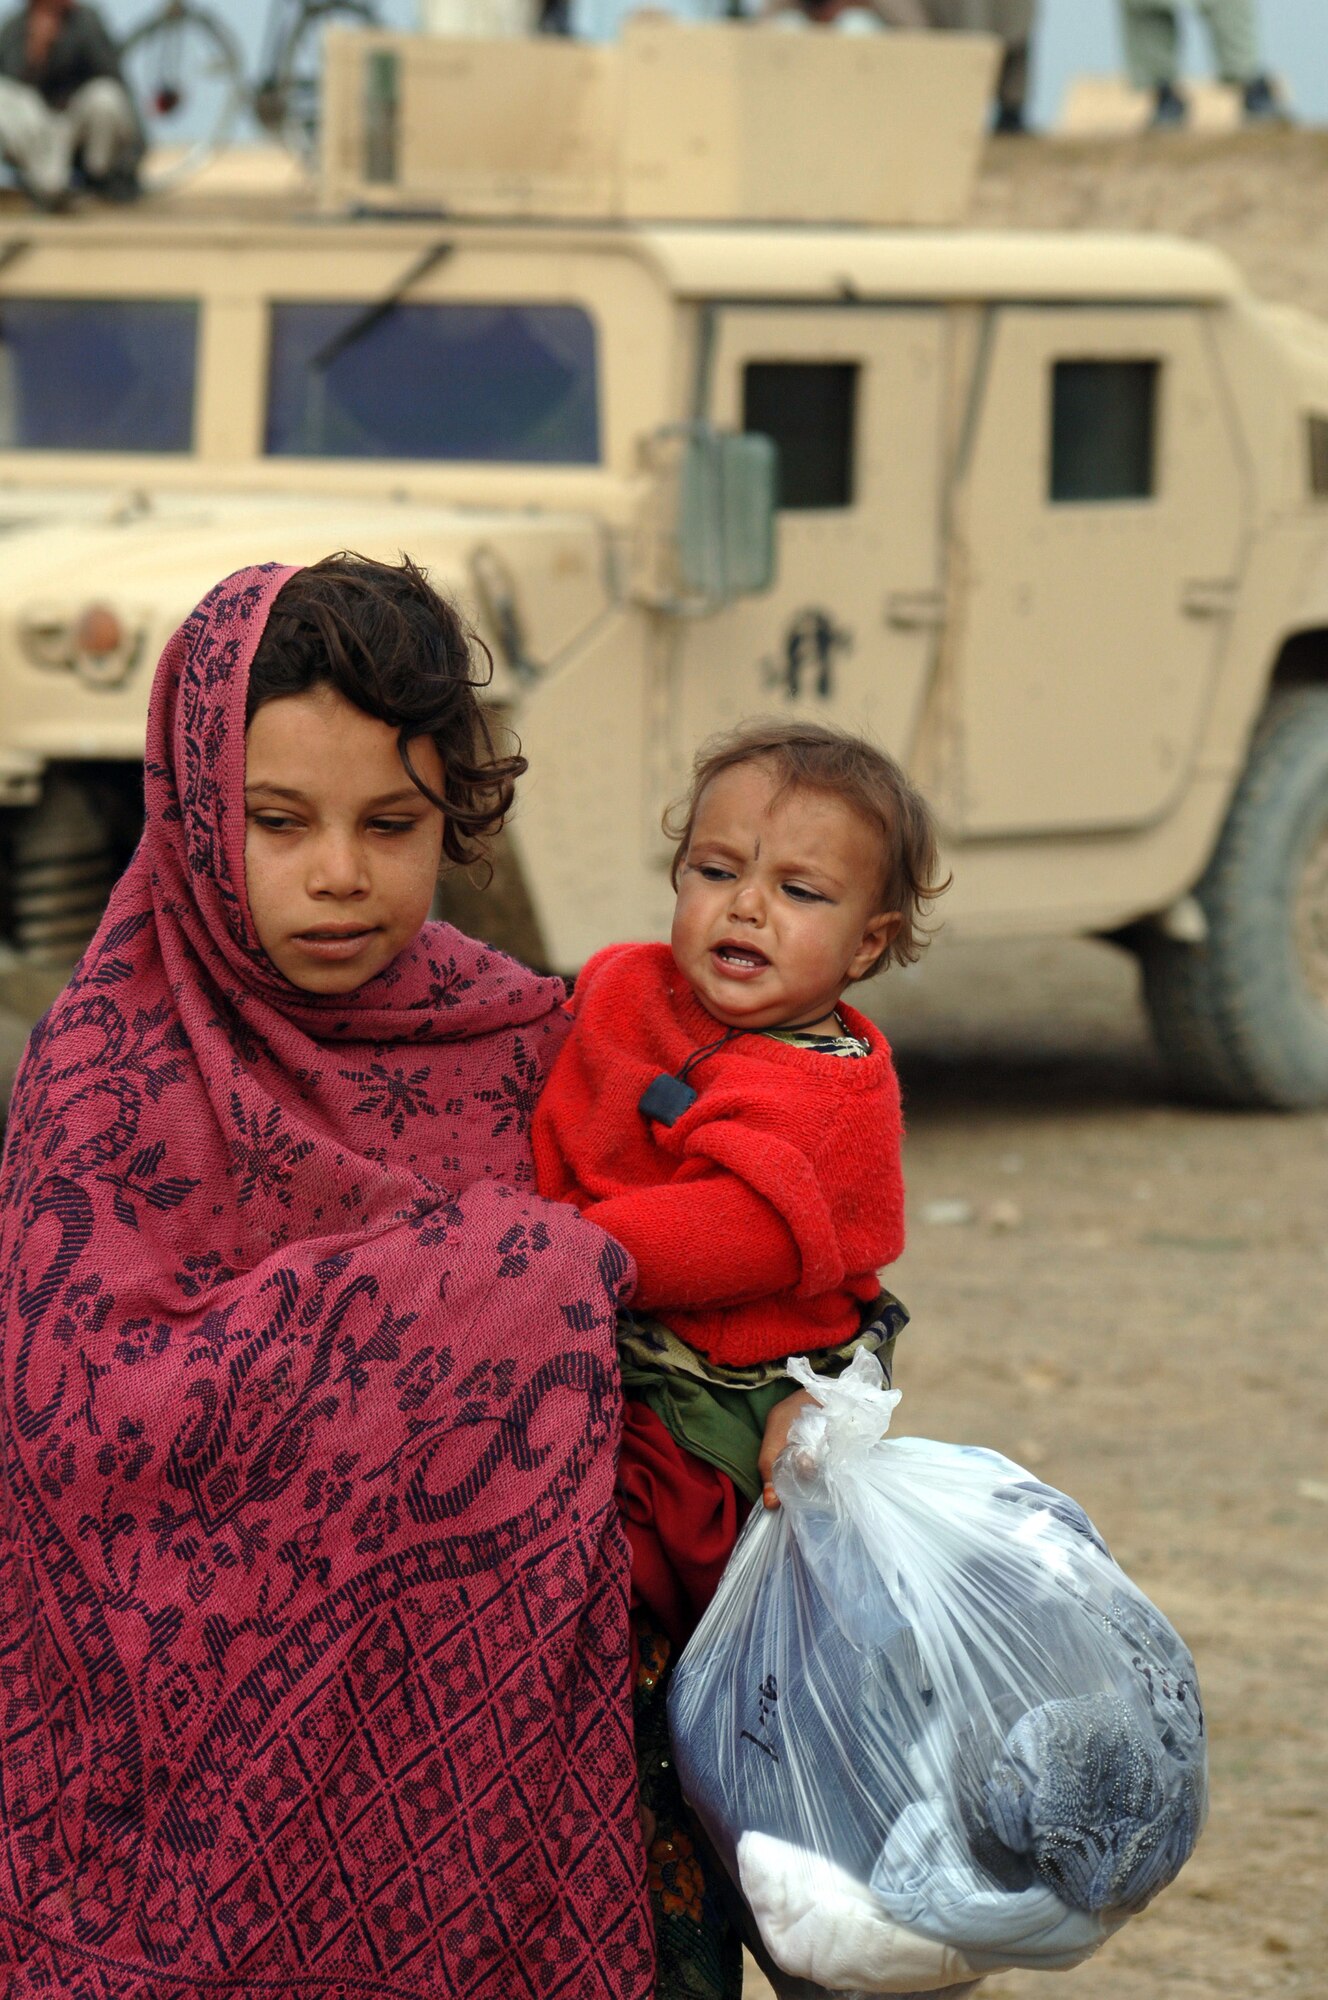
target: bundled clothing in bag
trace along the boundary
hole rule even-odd
[[[908,1994],[964,1991],[987,1971],[1074,1966],[1175,1877],[1197,1841],[1206,1809],[1206,1739],[1192,1658],[1172,1628],[1120,1571],[1081,1508],[997,1453],[915,1439],[881,1440],[897,1398],[865,1354],[836,1382],[816,1381],[795,1361],[791,1369],[823,1406],[800,1417],[775,1473],[781,1511],[752,1520],[674,1677],[669,1716],[683,1789],[746,1898],[774,1964],[815,1990]]]

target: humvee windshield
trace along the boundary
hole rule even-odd
[[[593,464],[600,459],[595,329],[583,308],[559,304],[396,303],[383,313],[343,302],[279,302],[272,306],[266,440],[268,455]]]
[[[0,306],[0,449],[64,450],[186,453],[192,448],[198,324],[198,304],[187,300],[39,298],[7,297]]]

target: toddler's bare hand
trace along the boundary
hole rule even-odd
[[[798,1390],[778,1403],[768,1417],[758,1461],[758,1471],[763,1482],[762,1493],[763,1505],[770,1510],[778,1509],[780,1503],[772,1483],[772,1474],[776,1460],[787,1444],[789,1431],[795,1418],[806,1408],[815,1405],[815,1399],[806,1390]]]

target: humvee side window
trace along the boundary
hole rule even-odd
[[[743,375],[743,430],[771,437],[778,450],[778,506],[780,510],[836,509],[852,506],[854,494],[854,433],[859,369],[857,363],[748,362]]]
[[[0,449],[187,453],[192,448],[198,311],[194,301],[132,299],[7,297],[0,301]]]
[[[1316,498],[1328,498],[1328,417],[1312,414],[1307,417],[1309,459],[1310,491]]]
[[[1050,499],[1055,503],[1133,500],[1151,498],[1155,491],[1156,404],[1160,364],[1154,360],[1059,360],[1054,363],[1052,385]]]
[[[589,316],[578,306],[550,304],[399,303],[376,315],[359,302],[275,303],[272,308],[266,444],[269,455],[594,464],[600,459],[595,329]]]

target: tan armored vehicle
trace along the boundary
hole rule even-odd
[[[666,934],[672,904],[659,818],[703,736],[754,711],[789,710],[867,730],[906,761],[936,804],[954,877],[945,923],[958,934],[1107,934],[1139,951],[1158,1036],[1183,1085],[1229,1102],[1289,1106],[1328,1103],[1328,327],[1255,301],[1220,255],[1170,240],[977,234],[961,227],[993,52],[961,38],[856,40],[650,24],[613,50],[346,37],[333,52],[322,212],[285,200],[226,207],[186,196],[127,215],[14,221],[0,255],[0,763],[8,967],[60,959],[86,936],[135,832],[146,695],[155,654],[177,620],[221,573],[256,559],[409,550],[471,608],[499,661],[493,691],[532,760],[494,901],[512,943],[567,972],[609,938]]]

